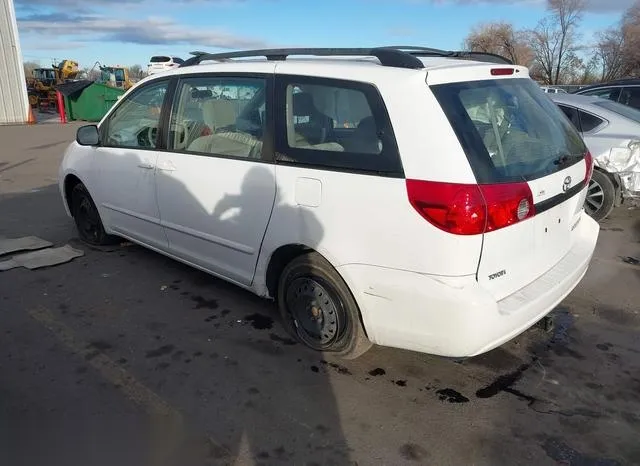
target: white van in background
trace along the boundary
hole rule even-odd
[[[147,74],[150,75],[169,70],[175,68],[179,67],[185,61],[178,57],[167,56],[161,55],[163,56],[152,56],[148,64]]]

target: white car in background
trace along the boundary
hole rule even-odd
[[[165,55],[160,55],[156,56],[152,56],[148,64],[147,74],[150,75],[162,72],[176,68],[183,64],[184,60],[178,57],[171,56]]]
[[[594,159],[595,168],[590,184],[584,210],[597,220],[601,220],[608,216],[612,209],[628,198],[640,198],[640,110],[601,97],[570,94],[556,94],[550,97],[561,109],[581,134]]]

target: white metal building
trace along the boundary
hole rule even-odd
[[[21,50],[19,40],[15,9],[13,0],[0,0],[0,124],[20,124],[28,122],[29,110],[29,105]]]

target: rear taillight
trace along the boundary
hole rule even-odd
[[[461,235],[474,235],[497,230],[532,217],[535,213],[532,194],[527,183],[511,183],[487,185],[444,183],[418,180],[406,180],[409,202],[423,217],[438,228],[451,233]]]
[[[585,184],[586,183],[588,184],[590,180],[593,173],[593,169],[594,165],[593,158],[589,151],[587,151],[584,158],[586,166]]]

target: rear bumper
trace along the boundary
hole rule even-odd
[[[599,225],[592,219],[583,213],[573,247],[556,265],[530,284],[498,302],[477,283],[474,276],[462,277],[441,277],[364,265],[346,265],[338,269],[349,285],[360,307],[368,336],[376,344],[451,357],[470,357],[486,352],[510,340],[529,328],[551,311],[577,286],[587,271],[599,235]]]

